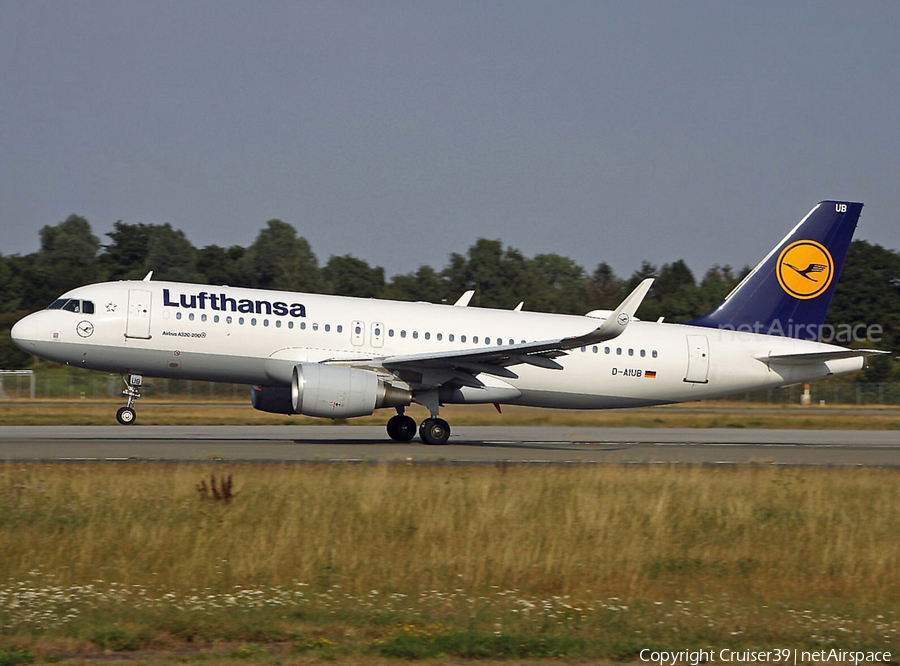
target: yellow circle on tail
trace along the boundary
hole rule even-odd
[[[780,286],[790,295],[796,298],[805,300],[817,297],[826,291],[830,284],[834,273],[834,266],[831,254],[822,244],[811,240],[801,240],[790,244],[780,253],[776,267],[776,272]]]

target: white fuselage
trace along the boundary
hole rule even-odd
[[[13,334],[19,344],[34,354],[57,362],[108,372],[274,386],[290,386],[292,368],[299,363],[346,362],[439,351],[472,349],[564,338],[589,333],[601,323],[598,318],[282,292],[149,281],[125,281],[79,287],[62,297],[92,302],[94,314],[59,309],[36,312],[17,324]],[[513,367],[515,378],[479,375],[486,389],[463,391],[444,402],[496,402],[544,407],[596,409],[680,402],[808,381],[862,369],[865,359],[856,357],[799,365],[773,365],[764,360],[771,355],[831,351],[841,348],[816,342],[676,324],[635,321],[619,336],[602,344],[575,349],[556,359],[562,370],[524,364]],[[415,392],[415,382],[406,383]]]

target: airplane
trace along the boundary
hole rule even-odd
[[[581,316],[509,310],[468,307],[472,292],[466,292],[454,305],[406,302],[161,281],[119,281],[84,286],[66,292],[44,310],[25,316],[10,331],[14,342],[25,352],[51,361],[123,375],[127,403],[116,412],[119,424],[134,424],[144,376],[249,384],[252,407],[265,412],[333,418],[364,416],[383,408],[397,411],[387,423],[387,434],[395,441],[410,441],[417,433],[416,421],[404,412],[413,401],[428,408],[430,416],[417,427],[421,440],[430,445],[447,444],[452,430],[439,411],[446,404],[486,404],[581,409],[625,408],[684,402],[800,383],[862,370],[870,356],[886,352],[845,348],[817,341],[863,204],[825,200],[813,207],[712,312],[687,324],[642,321],[634,316],[654,280],[646,278],[613,310],[595,310]]]

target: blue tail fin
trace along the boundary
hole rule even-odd
[[[847,202],[823,201],[815,206],[712,312],[690,323],[691,325],[745,331],[811,340],[818,340],[863,204]]]

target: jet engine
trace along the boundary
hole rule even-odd
[[[250,395],[253,408],[265,412],[279,414],[293,414],[293,411],[290,387],[263,387],[255,385],[251,387]]]
[[[369,415],[377,408],[388,407],[406,407],[412,402],[411,392],[386,383],[373,372],[340,366],[306,363],[295,365],[292,373],[291,400],[293,412],[310,416],[333,418],[344,418]]]

